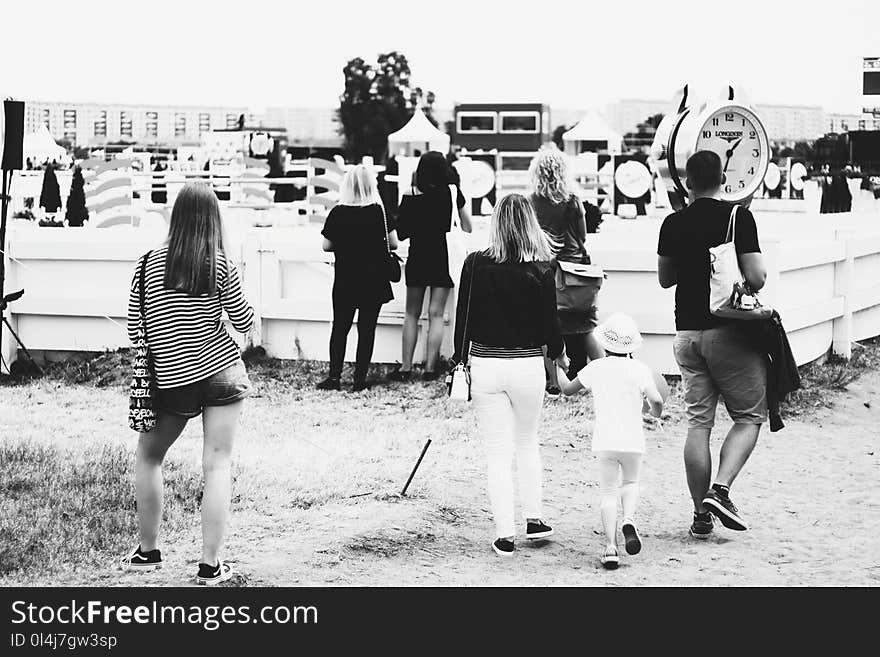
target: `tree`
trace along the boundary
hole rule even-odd
[[[40,197],[39,205],[45,209],[47,213],[54,213],[58,211],[61,206],[60,188],[55,173],[55,167],[50,164],[45,168]]]
[[[404,54],[394,51],[379,55],[375,64],[366,63],[362,58],[351,59],[343,68],[344,90],[340,98],[339,117],[348,155],[351,159],[359,159],[366,154],[380,160],[384,155],[387,147],[387,136],[404,126],[415,109],[422,109],[436,127],[437,122],[433,115],[434,93],[412,85],[410,67]]]
[[[84,181],[82,171],[80,166],[76,166],[73,174],[70,192],[67,202],[65,217],[69,226],[81,227],[89,217],[89,213],[86,206],[84,190]]]

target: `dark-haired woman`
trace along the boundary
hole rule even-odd
[[[215,193],[205,184],[193,183],[184,186],[174,203],[167,244],[140,257],[132,281],[128,309],[128,334],[135,341],[140,311],[140,281],[144,276],[146,339],[153,357],[156,390],[157,425],[151,432],[139,434],[135,472],[139,541],[139,546],[121,559],[123,570],[152,570],[163,566],[158,540],[163,508],[163,484],[162,465],[167,450],[176,441],[189,420],[202,414],[204,491],[201,506],[203,545],[196,581],[209,586],[230,579],[233,567],[219,557],[228,523],[231,489],[230,465],[233,440],[244,399],[250,392],[250,383],[237,346],[221,323],[224,310],[236,330],[245,334],[252,328],[254,313],[243,297],[238,271],[224,249],[220,211]]]
[[[407,289],[406,308],[402,339],[402,362],[400,368],[388,376],[393,380],[404,381],[411,379],[414,354],[425,295],[429,291],[429,316],[427,342],[427,354],[423,378],[430,381],[437,378],[439,356],[445,330],[444,314],[450,292],[454,285],[449,269],[446,235],[450,230],[453,210],[457,211],[464,231],[471,232],[470,216],[465,206],[465,199],[459,190],[450,167],[442,153],[431,150],[420,158],[415,177],[415,188],[403,198],[399,209],[397,231],[399,240],[410,239],[405,275]]]

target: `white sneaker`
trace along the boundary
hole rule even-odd
[[[619,555],[616,547],[612,546],[606,547],[600,560],[603,567],[610,570],[617,569],[619,564]]]

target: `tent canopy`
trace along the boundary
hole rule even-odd
[[[389,150],[395,155],[394,147],[403,148],[408,145],[422,146],[427,145],[428,149],[443,152],[448,151],[450,142],[449,135],[436,128],[428,119],[422,110],[417,109],[407,124],[397,131],[388,135]]]
[[[609,126],[597,111],[593,110],[586,114],[582,120],[574,127],[563,134],[562,139],[566,142],[577,142],[581,141],[598,142],[607,142],[609,151],[619,151],[622,140],[622,136]]]
[[[67,151],[55,142],[45,125],[41,125],[37,132],[25,135],[23,141],[23,148],[24,156],[40,163],[47,159],[63,159],[67,157]]]

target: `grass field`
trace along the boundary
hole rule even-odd
[[[849,363],[834,360],[802,369],[805,386],[784,408],[788,429],[764,439],[743,478],[740,506],[752,514],[771,514],[772,526],[744,534],[718,533],[715,555],[687,542],[688,503],[679,451],[683,438],[681,393],[675,385],[661,424],[646,418],[649,442],[640,506],[646,548],[640,564],[611,576],[596,566],[600,544],[595,478],[589,446],[591,412],[589,398],[547,398],[541,433],[547,519],[557,527],[557,539],[546,545],[519,550],[513,565],[502,566],[488,548],[492,527],[485,491],[483,454],[469,408],[449,406],[442,383],[383,384],[363,393],[320,393],[312,389],[325,364],[250,357],[248,367],[256,391],[247,404],[235,450],[232,521],[226,556],[240,565],[236,584],[741,584],[806,583],[805,571],[818,583],[875,583],[880,573],[870,561],[856,574],[813,552],[771,550],[758,565],[751,562],[769,540],[782,544],[821,529],[829,505],[849,494],[840,487],[875,484],[880,467],[870,447],[877,441],[872,407],[880,365],[880,343],[862,345]],[[199,554],[200,425],[194,420],[171,451],[166,466],[166,514],[161,543],[170,566],[152,575],[114,573],[112,560],[134,544],[136,535],[133,481],[134,434],[126,426],[128,355],[123,351],[50,366],[44,378],[6,381],[0,388],[0,491],[0,585],[19,584],[186,584]],[[869,446],[828,460],[823,445],[827,432],[850,431],[849,445]],[[773,500],[784,488],[797,496],[807,479],[814,493],[785,511]],[[426,439],[433,443],[405,499],[398,494]],[[866,384],[863,403],[850,398]],[[837,536],[842,528],[828,525],[829,536]],[[817,517],[812,529],[801,521]]]

